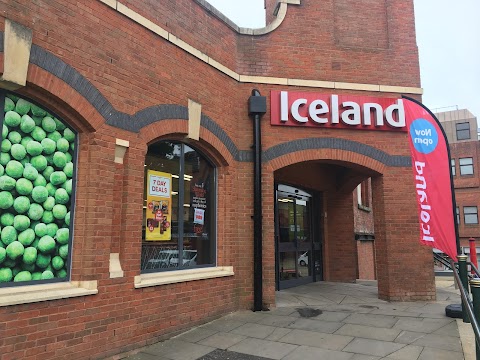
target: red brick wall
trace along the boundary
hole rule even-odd
[[[356,244],[354,233],[353,214],[351,204],[351,193],[341,193],[332,191],[327,193],[327,219],[328,223],[327,238],[324,255],[326,260],[325,263],[325,279],[333,281],[344,281],[353,282],[358,278]]]
[[[388,174],[372,178],[373,204],[375,211],[375,236],[377,275],[380,298],[395,300],[411,299],[409,300],[435,298],[435,285],[433,281],[432,251],[430,247],[419,245],[418,235],[419,227],[416,220],[417,214],[417,206],[414,200],[415,198],[413,179],[410,168],[389,169]]]
[[[186,140],[187,121],[174,119],[154,123],[134,133],[107,125],[101,114],[70,85],[36,65],[30,64],[26,87],[19,91],[56,112],[78,130],[80,138],[72,265],[72,280],[97,280],[99,295],[0,308],[0,350],[3,359],[99,358],[148,344],[240,308],[251,308],[253,296],[252,163],[235,161],[225,144],[209,130],[201,128],[201,141],[190,143],[208,156],[218,168],[217,249],[219,266],[233,266],[236,276],[140,289],[133,289],[134,277],[140,274],[140,264],[144,158],[148,144],[162,138]],[[246,104],[252,88],[256,87],[267,97],[271,90],[285,90],[285,86],[238,83],[97,1],[54,0],[47,2],[0,0],[2,30],[5,17],[32,28],[34,45],[46,50],[76,70],[108,100],[115,110],[131,115],[152,106],[163,104],[186,105],[189,98],[202,104],[202,112],[216,123],[232,140],[237,150],[250,151],[252,142],[252,123],[248,116]],[[414,36],[412,1],[388,0],[386,4],[388,23],[388,49],[351,48],[334,42],[334,3],[306,2],[300,6],[289,6],[287,18],[277,31],[261,37],[238,36],[191,0],[148,1],[124,1],[133,9],[232,69],[245,74],[410,86],[419,86],[418,59]],[[432,275],[424,265],[431,269],[431,255],[414,241],[418,226],[414,213],[415,201],[412,182],[397,180],[410,175],[410,168],[390,168],[376,160],[354,152],[336,149],[309,149],[281,156],[265,163],[263,168],[264,250],[264,303],[272,307],[275,298],[273,193],[276,170],[301,162],[322,160],[340,168],[358,166],[376,173],[377,188],[374,204],[381,251],[377,258],[381,296],[390,299],[432,298]],[[350,192],[332,192],[327,200],[325,271],[326,279],[348,281],[356,280],[355,242]],[[410,156],[404,133],[325,129],[317,132],[307,129],[271,128],[268,112],[262,120],[264,150],[295,139],[338,138],[367,144],[390,155]],[[110,252],[119,252],[124,278],[110,279],[108,264]],[[114,163],[115,138],[130,141],[123,166]],[[399,95],[337,90],[337,94],[360,94],[390,97]],[[337,179],[325,177],[328,189],[335,188]],[[0,52],[0,71],[3,71],[3,56]],[[308,90],[331,93],[329,89]],[[292,91],[306,89],[289,87]],[[346,12],[353,13],[356,5]]]

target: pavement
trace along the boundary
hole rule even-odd
[[[366,360],[383,359],[410,360],[475,359],[475,346],[471,325],[445,316],[445,305],[460,303],[459,292],[449,278],[437,278],[437,302],[389,302],[378,299],[376,282],[367,281],[354,284],[342,283],[319,282],[277,292],[277,307],[267,312],[238,311],[169,339],[138,350],[123,358],[129,360],[260,360],[268,359],[297,360]]]

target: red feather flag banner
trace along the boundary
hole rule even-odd
[[[418,101],[405,97],[403,99],[404,104],[406,125],[408,129],[416,196],[418,205],[418,215],[420,227],[420,243],[440,250],[455,260],[459,252],[458,233],[455,222],[456,213],[455,208],[455,199],[452,185],[451,166],[448,144],[443,128],[433,114]]]

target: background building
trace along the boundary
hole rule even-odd
[[[462,109],[450,111],[440,112],[435,114],[445,131],[449,143],[451,158],[451,163],[455,192],[457,221],[459,225],[460,246],[464,248],[466,253],[469,253],[469,238],[475,238],[477,242],[477,249],[480,241],[480,228],[478,212],[480,208],[480,142],[478,138],[478,128],[477,119],[468,109]]]

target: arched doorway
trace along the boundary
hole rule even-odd
[[[295,163],[274,171],[275,185],[275,243],[276,289],[280,290],[320,280],[349,282],[358,279],[358,254],[356,234],[356,213],[358,209],[357,196],[354,191],[359,184],[371,177],[379,176],[378,172],[358,164],[341,161],[319,159]],[[370,215],[373,233],[373,211]],[[374,246],[370,255],[374,258]]]

